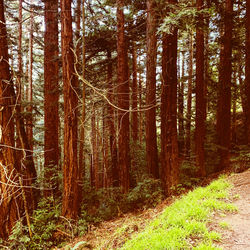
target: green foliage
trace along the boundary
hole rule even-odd
[[[231,186],[224,179],[220,179],[215,181],[205,188],[198,188],[184,196],[182,199],[178,200],[172,205],[166,208],[162,215],[147,226],[145,230],[137,235],[133,239],[126,242],[123,249],[187,249],[191,248],[198,249],[218,249],[213,245],[214,241],[218,241],[221,237],[217,232],[209,231],[206,225],[210,218],[214,210],[225,211],[234,211],[237,209],[231,204],[224,202],[224,200],[228,195],[228,190]]]
[[[250,151],[248,146],[242,146],[237,148],[239,149],[234,151],[235,155],[236,155],[232,160],[234,163],[234,171],[237,173],[242,172],[248,169],[250,165]]]
[[[58,219],[60,214],[60,205],[54,205],[52,199],[42,199],[39,203],[37,208],[34,212],[32,218],[31,227],[33,234],[32,238],[29,237],[28,227],[20,221],[16,224],[14,228],[10,237],[9,238],[11,247],[16,247],[24,249],[45,249],[40,246],[48,247],[48,248],[58,243],[54,237],[54,233],[56,232],[57,224]]]
[[[162,194],[161,184],[159,180],[157,180],[149,178],[147,180],[146,177],[143,181],[139,182],[135,188],[131,190],[127,196],[127,201],[130,206],[136,208],[149,207],[156,206],[163,198],[163,192]]]
[[[157,205],[163,198],[163,194],[159,180],[148,178],[145,177],[143,181],[139,182],[136,187],[131,190],[128,194],[122,194],[119,188],[111,188],[101,189],[97,191],[86,185],[84,189],[82,212],[81,218],[85,221],[91,224],[97,223],[103,220],[108,220],[118,215],[135,209],[153,207]]]
[[[30,238],[27,225],[24,225],[21,220],[17,222],[9,238],[9,247],[12,249],[48,249],[54,246],[58,246],[63,242],[71,237],[78,235],[84,231],[84,234],[87,229],[87,225],[85,220],[81,219],[76,223],[72,221],[68,221],[60,216],[61,210],[60,203],[55,203],[52,197],[46,198],[48,199],[43,199],[39,202],[38,207],[33,213],[31,220],[31,229],[33,234],[32,238]]]
[[[148,176],[145,176],[145,173],[147,173],[146,162],[146,147],[145,143],[143,143],[140,145],[136,144],[131,142],[130,145],[131,163],[131,177],[132,185],[134,186],[145,179],[145,177],[148,178]]]

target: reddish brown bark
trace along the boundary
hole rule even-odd
[[[2,146],[0,146],[0,179],[2,183],[0,185],[0,237],[5,238],[9,235],[17,219],[23,216],[23,208],[20,196],[20,191],[18,179],[19,175],[24,178],[23,184],[30,187],[22,190],[25,194],[26,199],[29,204],[29,211],[34,209],[36,201],[35,196],[38,194],[29,186],[35,181],[36,173],[32,156],[25,131],[22,117],[20,115],[21,110],[20,105],[14,105],[18,99],[15,94],[8,63],[9,58],[8,54],[7,35],[4,14],[4,5],[2,0],[0,0],[0,59],[0,86],[0,142]],[[22,148],[25,156],[22,160],[22,165],[17,160],[15,151],[14,130],[15,132],[14,113],[16,113],[16,129],[17,135],[20,139],[21,148]],[[8,185],[11,179],[11,184],[16,183],[16,186]]]
[[[155,1],[156,0],[147,0],[147,45],[146,74],[146,106],[151,108],[146,111],[146,157],[147,167],[150,175],[156,178],[159,178],[158,154],[157,145],[156,120],[156,69],[157,47],[156,26]]]
[[[79,212],[80,204],[81,197],[79,197],[79,191],[78,176],[77,143],[77,111],[78,99],[76,94],[77,90],[77,81],[76,77],[74,73],[74,55],[72,51],[73,45],[72,38],[73,40],[72,29],[71,2],[71,0],[61,0],[61,21],[62,29],[61,33],[62,37],[62,60],[63,68],[64,100],[64,153],[63,176],[64,177],[62,209],[62,215],[69,218],[76,218]]]
[[[108,107],[108,122],[107,120],[109,131],[109,141],[111,160],[111,178],[112,186],[117,187],[119,186],[119,175],[117,163],[117,146],[115,120],[115,114],[114,109],[110,104]],[[108,65],[107,66],[107,80],[109,88],[108,97],[111,103],[114,103],[113,91],[112,70],[112,57],[111,52],[109,49],[107,52]]]
[[[196,123],[195,132],[195,143],[196,159],[196,163],[197,167],[196,172],[198,176],[203,177],[206,175],[205,162],[205,154],[204,150],[205,136],[205,131],[206,109],[205,86],[204,71],[204,30],[203,32],[204,19],[202,14],[199,14],[198,19],[196,30],[196,112],[195,125]],[[204,1],[202,0],[197,0],[196,4],[197,6],[197,10],[199,11],[203,9]]]
[[[86,99],[85,88],[85,84],[86,83],[82,82],[82,105],[81,124],[80,135],[79,156],[79,174],[80,180],[78,181],[81,181],[85,174],[85,156],[84,152],[85,146],[85,128],[86,110],[85,112],[86,106],[85,105]],[[82,33],[83,31],[82,40],[82,76],[84,80],[85,78],[85,50],[85,5],[84,7],[85,0],[83,0],[82,3]],[[81,0],[78,0],[78,15],[77,28],[79,37],[78,40],[80,37],[80,5]],[[79,48],[77,52],[78,54],[78,58],[80,58],[80,50]],[[80,43],[79,46],[80,48]]]
[[[230,150],[231,130],[230,132],[231,124],[231,85],[232,63],[232,27],[233,25],[232,20],[233,8],[233,4],[232,0],[225,0],[225,12],[223,20],[223,28],[222,41],[220,55],[219,78],[219,87],[217,109],[217,127],[218,149],[218,153],[220,157],[220,161],[217,169],[218,171],[223,169],[229,167],[230,161]]]
[[[140,146],[143,140],[143,119],[144,115],[143,117],[143,112],[140,111],[139,114],[139,138]],[[143,109],[142,108],[142,100],[143,92],[142,94],[143,90],[142,85],[141,73],[139,73],[139,82],[138,86],[139,98],[139,110]]]
[[[138,112],[135,111],[138,109],[138,96],[137,77],[137,61],[136,46],[134,42],[132,44],[132,53],[133,69],[133,73],[132,92],[132,111],[133,109],[132,116],[132,138],[135,143],[138,141]]]
[[[18,72],[17,77],[16,92],[17,102],[19,106],[20,104],[20,110],[23,111],[22,103],[23,95],[23,86],[22,81],[23,73],[23,69],[22,50],[22,24],[23,20],[22,13],[22,4],[23,0],[19,0],[19,15],[18,34]],[[21,151],[17,151],[19,152],[16,152],[17,161],[20,162],[23,156],[23,152]],[[21,148],[21,145],[20,138],[17,138],[16,145],[19,148]]]
[[[248,1],[246,1],[246,21],[245,25],[246,29],[246,42],[245,46],[246,50],[245,75],[245,79],[246,103],[246,119],[247,137],[248,145],[250,145],[250,2]]]
[[[187,157],[188,158],[190,157],[191,149],[191,126],[192,100],[193,74],[193,37],[192,33],[190,33],[189,42],[189,54],[188,73],[188,86],[187,105],[186,124],[186,132],[185,149],[186,153],[185,154]]]
[[[58,141],[59,131],[59,87],[58,83],[59,81],[59,71],[58,58],[59,54],[58,43],[58,1],[45,0],[45,15],[44,54],[44,106],[45,118],[44,116],[45,128],[44,161],[45,175],[46,183],[55,190],[58,184],[53,181],[53,176],[54,178],[58,169],[59,161],[59,145]],[[53,192],[47,192],[47,195],[51,194]]]
[[[234,71],[233,74],[233,78],[232,95],[232,127],[232,133],[231,131],[232,137],[232,144],[235,146],[237,143],[237,130],[236,132],[237,127],[235,126],[237,126],[236,122],[237,122],[236,118],[237,110],[237,85],[236,81],[237,81],[236,75],[236,71]]]
[[[112,182],[110,177],[111,177],[109,170],[109,156],[108,133],[108,118],[107,107],[103,107],[103,118],[102,137],[102,151],[103,157],[102,170],[102,188],[103,186],[105,188],[113,186],[111,184]]]
[[[18,74],[17,81],[18,79],[17,88],[17,100],[21,105],[22,95],[22,81],[23,69],[22,52],[22,16],[22,4],[23,0],[19,0],[19,16],[18,33]]]
[[[98,142],[99,138],[97,130],[98,130],[96,122],[96,114],[95,107],[93,107],[93,109],[91,119],[91,132],[92,150],[92,158],[93,156],[92,163],[92,174],[93,176],[91,177],[93,188],[94,186],[97,190],[100,187],[99,182],[99,161],[98,152],[99,147],[98,146]]]
[[[163,80],[161,100],[161,158],[162,178],[161,176],[164,191],[166,195],[170,195],[172,187],[178,185],[179,173],[178,146],[177,135],[177,68],[177,28],[172,27],[172,34],[164,34],[163,37],[162,65],[162,76]],[[175,0],[171,0],[167,2],[175,5],[176,1]]]
[[[28,83],[28,89],[27,94],[28,92],[27,99],[29,103],[29,104],[27,108],[27,112],[29,113],[27,120],[27,134],[31,150],[33,150],[33,103],[32,105],[33,99],[33,33],[34,19],[33,8],[31,8],[30,13],[30,19],[29,36],[30,34],[29,41],[29,64]],[[33,0],[31,0],[31,2],[29,3],[33,4]]]
[[[120,183],[121,188],[124,193],[128,192],[129,188],[129,171],[130,167],[129,152],[129,113],[126,111],[129,110],[129,90],[127,58],[126,39],[125,40],[124,15],[123,10],[124,4],[124,0],[117,0],[117,55],[118,59],[117,66],[117,85],[118,83],[117,91],[118,105],[120,109],[118,112],[118,125],[119,129],[118,140],[118,160]]]
[[[184,151],[185,142],[184,137],[185,137],[184,118],[184,87],[185,79],[184,81],[185,73],[185,52],[183,52],[182,55],[182,68],[181,73],[182,73],[179,81],[178,98],[178,119],[179,137],[179,151],[180,155],[183,155]],[[180,56],[179,57],[180,59]]]
[[[0,143],[7,146],[0,146],[0,178],[1,182],[0,187],[0,237],[7,238],[18,217],[18,208],[16,204],[16,199],[14,194],[17,190],[17,188],[5,185],[4,183],[8,183],[7,177],[10,177],[14,181],[18,181],[17,173],[15,170],[16,159],[15,158],[15,151],[11,147],[15,147],[14,134],[14,130],[13,109],[10,107],[14,104],[13,95],[10,85],[11,83],[11,79],[8,62],[9,58],[8,53],[7,38],[7,34],[5,24],[4,11],[4,7],[3,0],[0,0],[0,70],[0,106],[1,110],[0,115]],[[18,200],[17,204],[21,203]]]

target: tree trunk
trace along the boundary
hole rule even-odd
[[[140,145],[142,145],[143,139],[143,112],[141,111],[139,113],[139,139]],[[142,108],[143,104],[142,103],[143,89],[142,84],[141,73],[139,73],[139,83],[138,87],[139,97],[139,110],[143,109]]]
[[[19,218],[23,216],[23,205],[20,196],[20,192],[24,192],[26,199],[29,203],[29,213],[36,207],[36,197],[37,193],[31,188],[31,184],[36,180],[36,173],[32,156],[28,142],[27,136],[25,132],[23,119],[20,114],[21,110],[20,105],[14,105],[18,99],[15,94],[8,63],[9,57],[8,53],[7,36],[4,14],[4,7],[3,0],[0,0],[0,58],[3,58],[0,61],[0,136],[0,142],[2,146],[0,146],[0,178],[1,182],[0,187],[0,237],[7,238],[16,222]],[[14,113],[16,113],[16,129],[17,135],[20,139],[21,148],[17,150],[23,150],[23,155],[22,164],[17,161],[15,147],[14,132],[15,128],[14,119]],[[24,186],[28,186],[28,188],[19,189],[19,176],[23,177],[23,182]],[[8,185],[10,180],[13,185]]]
[[[120,170],[120,183],[122,192],[127,193],[129,189],[129,171],[130,167],[129,152],[129,112],[127,112],[129,109],[129,87],[128,74],[126,41],[125,37],[124,18],[123,8],[124,6],[124,0],[117,0],[117,54],[118,58],[117,71],[117,80],[118,86],[117,91],[118,101],[118,105],[120,109],[118,111],[119,133],[118,143],[119,157],[118,163]]]
[[[246,110],[246,121],[247,133],[247,137],[248,145],[250,145],[250,2],[248,1],[246,1],[246,21],[245,25],[246,29],[246,46],[245,44],[246,51],[245,74],[245,78],[246,102],[247,102],[246,105],[247,109]]]
[[[205,131],[206,109],[205,86],[204,73],[204,30],[203,32],[204,26],[204,19],[202,14],[199,14],[198,21],[196,29],[196,117],[195,121],[196,125],[195,130],[195,141],[196,159],[197,171],[196,169],[197,176],[202,177],[206,176],[205,161],[205,154],[204,150],[205,136]],[[197,10],[199,11],[203,9],[204,1],[202,0],[197,0]]]
[[[16,88],[17,104],[20,105],[20,110],[23,111],[22,103],[23,97],[23,83],[22,85],[23,69],[22,50],[22,25],[23,19],[22,10],[22,6],[23,0],[19,0],[19,15],[18,34],[18,68],[17,81]],[[16,152],[17,162],[20,163],[23,156],[23,152],[22,151],[18,151]],[[20,138],[17,138],[16,143],[17,148],[21,148],[21,145]]]
[[[84,151],[85,147],[85,125],[86,113],[85,108],[86,110],[86,103],[85,84],[86,83],[82,82],[82,106],[81,123],[80,136],[79,155],[79,171],[80,169],[79,177],[83,177],[80,180],[85,176],[85,155]],[[82,76],[84,80],[85,78],[85,69],[86,65],[85,58],[85,5],[84,7],[85,0],[83,0],[82,5],[82,33],[83,31],[82,40]],[[80,20],[78,26],[79,31],[80,33]],[[79,33],[79,38],[80,38],[80,34]],[[80,55],[80,50],[79,53]],[[77,0],[79,1],[81,0]]]
[[[79,213],[81,197],[79,195],[79,183],[75,180],[78,180],[78,176],[79,170],[78,171],[77,148],[77,110],[78,100],[76,92],[77,92],[77,81],[76,77],[74,73],[74,55],[72,51],[73,45],[71,6],[71,0],[62,0],[61,4],[62,42],[62,57],[63,73],[64,95],[64,161],[63,172],[64,182],[63,191],[62,214],[64,217],[75,219]]]
[[[107,107],[104,106],[103,109],[103,119],[102,138],[102,148],[103,158],[103,162],[102,167],[103,165],[102,174],[102,187],[105,188],[113,186],[109,184],[111,184],[111,183],[109,174],[110,176],[109,167],[109,157],[108,138],[108,118]]]
[[[151,108],[146,111],[146,155],[147,167],[150,175],[151,175],[155,178],[159,178],[158,154],[157,145],[156,120],[156,70],[157,48],[156,27],[155,0],[147,0],[147,53],[146,66],[147,70],[146,75],[146,106]]]
[[[96,111],[94,105],[93,108],[91,119],[91,131],[92,149],[92,153],[93,157],[92,164],[93,164],[92,168],[93,178],[92,176],[93,181],[93,185],[97,190],[99,187],[99,160],[98,153],[99,149],[98,144],[99,137],[98,137],[96,121]]]
[[[183,52],[182,55],[182,65],[181,76],[179,81],[178,100],[178,118],[179,136],[179,152],[182,157],[184,153],[184,147],[185,143],[184,136],[185,138],[184,120],[184,87],[185,79],[184,81],[185,75],[185,52]]]
[[[27,134],[31,150],[33,150],[33,102],[32,104],[33,100],[33,32],[34,20],[33,7],[31,7],[30,14],[30,22],[29,35],[30,33],[29,42],[29,66],[28,85],[28,94],[27,99],[29,103],[28,107],[27,108],[28,113],[29,113],[27,121]],[[30,4],[32,5],[33,4],[33,0],[30,0]]]
[[[232,0],[225,0],[225,15],[223,19],[223,29],[221,49],[220,55],[219,78],[219,88],[217,110],[217,127],[218,149],[218,153],[220,157],[220,161],[217,170],[219,171],[225,168],[229,167],[230,161],[230,157],[231,125],[231,85],[232,63],[232,30],[233,22],[232,24],[233,12],[233,4]]]
[[[0,71],[0,109],[1,107],[0,116],[0,143],[6,146],[0,146],[0,178],[1,182],[0,187],[0,238],[7,238],[11,231],[11,230],[18,218],[18,207],[17,204],[21,203],[15,194],[15,192],[19,191],[17,187],[7,186],[8,178],[11,178],[11,181],[16,182],[18,181],[17,171],[15,170],[16,158],[15,151],[12,149],[15,147],[14,134],[14,127],[13,112],[12,105],[14,104],[13,95],[10,85],[11,85],[11,77],[8,62],[9,58],[8,54],[7,35],[5,23],[4,12],[4,7],[3,0],[0,0]]]
[[[132,138],[135,144],[138,140],[138,112],[136,111],[138,108],[138,99],[137,80],[137,61],[136,46],[134,41],[132,44],[132,53],[133,69],[133,73],[132,92],[132,111],[133,109],[132,116]]]
[[[119,175],[117,163],[117,147],[115,119],[115,114],[114,109],[110,104],[108,107],[108,118],[109,136],[109,141],[111,160],[111,172],[112,186],[114,187],[118,187],[119,185]],[[113,102],[114,104],[114,100],[112,73],[112,55],[110,50],[107,50],[107,57],[108,61],[107,70],[107,80],[109,88],[108,94],[108,98],[112,104]]]
[[[192,98],[193,72],[193,38],[192,31],[190,32],[189,43],[189,56],[188,75],[188,88],[187,105],[187,109],[186,120],[187,118],[186,125],[186,148],[186,154],[185,154],[187,158],[190,158],[191,148],[191,125],[192,107]]]
[[[161,157],[162,179],[163,189],[166,195],[170,195],[172,187],[178,185],[179,171],[178,149],[177,130],[177,87],[178,83],[177,76],[177,28],[172,27],[172,34],[164,34],[163,37],[162,65],[162,76],[163,80],[161,102]],[[167,3],[175,4],[178,2],[175,0],[171,0]]]
[[[58,42],[58,1],[45,0],[45,16],[44,55],[44,116],[45,130],[44,159],[45,177],[46,183],[48,183],[53,190],[45,193],[49,195],[58,191],[58,183],[55,182],[55,177],[58,173],[59,169],[59,124],[59,68],[58,59],[59,55]]]

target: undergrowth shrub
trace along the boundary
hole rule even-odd
[[[81,219],[77,222],[69,220],[61,216],[61,204],[58,202],[54,202],[53,197],[44,198],[38,203],[38,207],[33,213],[31,217],[31,222],[32,238],[30,237],[29,232],[28,226],[24,224],[22,220],[18,221],[14,227],[12,233],[9,237],[8,244],[9,249],[49,249],[55,246],[60,246],[63,242],[68,240],[73,237],[80,234],[80,232],[86,232],[87,228],[87,222]],[[24,222],[26,220],[23,218]]]
[[[130,206],[132,208],[140,208],[144,207],[148,208],[149,207],[156,206],[163,198],[163,194],[160,181],[155,179],[149,178],[145,178],[144,180],[138,183],[136,187],[129,192],[127,196],[127,202]]]

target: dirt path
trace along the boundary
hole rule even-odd
[[[233,183],[234,186],[232,190],[232,197],[238,198],[234,202],[238,209],[238,213],[230,214],[223,218],[220,218],[220,222],[221,221],[228,223],[229,228],[225,230],[220,230],[223,236],[222,244],[221,242],[220,246],[224,249],[237,250],[250,250],[250,169],[243,173],[233,175],[233,176],[229,177],[230,182]]]

